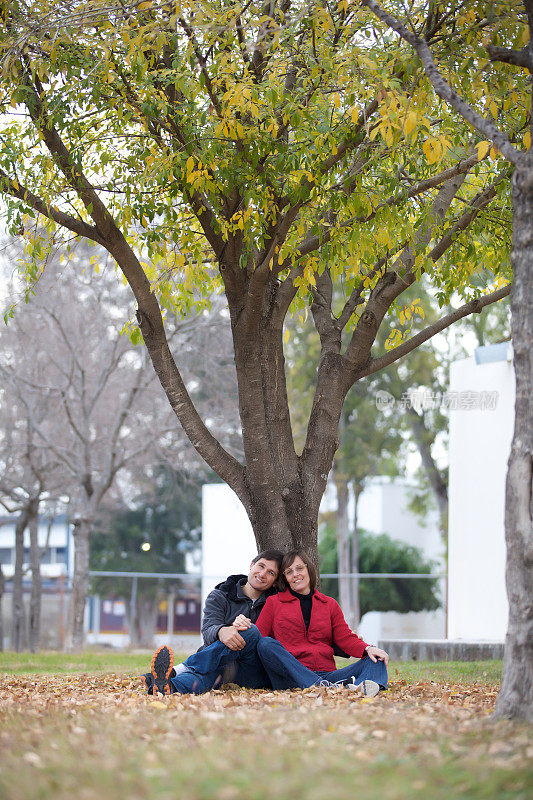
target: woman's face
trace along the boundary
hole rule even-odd
[[[289,567],[284,572],[284,576],[291,589],[301,594],[309,594],[310,590],[310,578],[308,568],[299,556],[297,556]]]

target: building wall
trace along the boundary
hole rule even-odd
[[[513,366],[505,348],[502,360],[490,361],[490,347],[478,348],[477,355],[452,364],[450,391],[472,399],[472,393],[498,393],[495,408],[458,408],[450,412],[449,557],[449,638],[503,640],[507,629],[508,607],[505,585],[505,558],[504,519],[506,473],[514,422],[514,405],[515,387]],[[502,355],[500,345],[500,350],[492,350],[493,356]]]
[[[39,545],[43,550],[48,540],[48,551],[41,565],[41,573],[44,578],[56,578],[61,575],[72,574],[74,554],[73,537],[66,515],[59,515],[53,522],[48,531],[48,519],[40,519],[38,527],[38,539]],[[15,529],[16,515],[6,515],[0,519],[0,555],[4,576],[8,579],[14,575],[15,554]],[[27,552],[27,558],[26,567],[29,560],[29,553],[30,539],[29,532],[27,528],[24,534],[24,546]]]
[[[247,573],[252,559],[258,554],[254,535],[244,507],[233,491],[225,484],[206,484],[202,488],[202,607],[209,592],[230,574]]]
[[[369,481],[358,502],[358,526],[374,534],[386,533],[391,537],[421,550],[425,558],[434,562],[433,572],[442,574],[445,570],[445,547],[439,529],[439,522],[437,510],[429,510],[427,519],[423,521],[408,508],[410,495],[414,485],[411,481],[400,478],[391,479],[381,475]],[[358,633],[367,641],[375,643],[379,640],[395,638],[440,639],[446,637],[445,585],[444,579],[439,582],[440,596],[443,606],[435,611],[410,612],[406,614],[372,611],[364,615],[358,628]]]

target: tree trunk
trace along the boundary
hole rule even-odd
[[[506,583],[509,602],[509,620],[505,648],[502,684],[496,703],[495,716],[510,717],[533,722],[533,401],[532,397],[533,375],[532,366],[533,336],[533,158],[530,150],[513,175],[513,286],[511,295],[512,329],[516,391],[514,433],[508,465],[506,488],[505,532],[507,549]]]
[[[4,633],[3,610],[3,597],[5,586],[4,576],[2,566],[0,562],[0,652],[2,652],[4,648]]]
[[[41,624],[42,588],[42,583],[40,567],[40,551],[38,539],[38,526],[39,518],[38,514],[39,506],[39,498],[33,502],[30,514],[29,524],[30,540],[30,561],[32,576],[32,581],[29,612],[29,649],[32,653],[38,651],[40,646]]]
[[[361,492],[360,486],[354,486],[354,514],[353,533],[351,543],[351,568],[350,570],[353,574],[351,586],[352,600],[352,610],[353,608],[352,618],[350,621],[353,629],[356,630],[360,620],[359,583],[359,578],[356,576],[359,571],[358,523],[358,503]]]
[[[350,549],[348,515],[348,505],[349,487],[345,476],[336,472],[335,479],[337,498],[336,526],[339,585],[339,603],[347,620],[351,620],[353,611],[351,602],[350,579],[347,575],[350,571]]]
[[[81,518],[74,522],[74,572],[71,592],[65,641],[65,651],[70,652],[81,652],[84,642],[84,613],[88,594],[89,574],[89,538],[93,520]]]
[[[423,417],[412,407],[408,407],[407,412],[410,420],[412,432],[421,457],[423,467],[436,500],[439,514],[441,536],[444,543],[447,543],[448,535],[448,488],[432,456],[431,447],[434,439],[425,426]]]
[[[152,648],[156,629],[158,606],[158,598],[138,596],[136,604],[136,632],[137,646],[150,649]]]
[[[26,642],[26,627],[25,612],[23,596],[23,574],[24,552],[24,534],[28,521],[28,509],[27,507],[22,510],[17,520],[15,528],[15,565],[13,581],[12,610],[12,626],[11,643],[12,649],[18,652],[24,649]]]

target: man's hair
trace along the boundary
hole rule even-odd
[[[267,550],[261,551],[252,561],[252,565],[262,559],[270,561],[276,561],[279,573],[282,561],[284,556],[282,552],[277,550]]]
[[[300,557],[301,559],[307,567],[310,579],[310,589],[312,593],[315,589],[317,584],[317,574],[315,566],[306,552],[302,549],[297,549],[287,552],[284,556],[281,564],[279,581],[284,589],[290,588],[284,576],[285,570],[289,568],[297,557]]]

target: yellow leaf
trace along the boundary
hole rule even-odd
[[[482,141],[476,145],[477,150],[478,154],[478,161],[482,160],[486,156],[490,149],[491,145],[490,141]]]
[[[433,164],[438,160],[442,153],[442,148],[441,144],[438,140],[434,139],[427,139],[422,146],[423,151],[429,164]]]
[[[193,171],[194,167],[194,159],[191,155],[187,160],[186,165],[186,169],[187,173],[189,173]]]
[[[285,332],[284,337],[285,343],[288,343],[290,337],[290,333],[288,329],[286,329]]]
[[[498,152],[498,150],[494,144],[491,148],[490,153],[490,158],[494,160],[497,156]]]
[[[359,110],[355,105],[354,107],[351,111],[351,120],[352,124],[356,125],[358,121],[359,117]]]
[[[409,135],[413,130],[415,128],[418,117],[416,111],[410,110],[407,114],[405,119],[404,126],[405,135]]]
[[[492,101],[490,105],[490,111],[493,117],[496,119],[498,115],[498,107],[495,101]]]
[[[529,149],[531,146],[531,132],[527,131],[524,136],[523,141],[523,143],[526,149]]]

